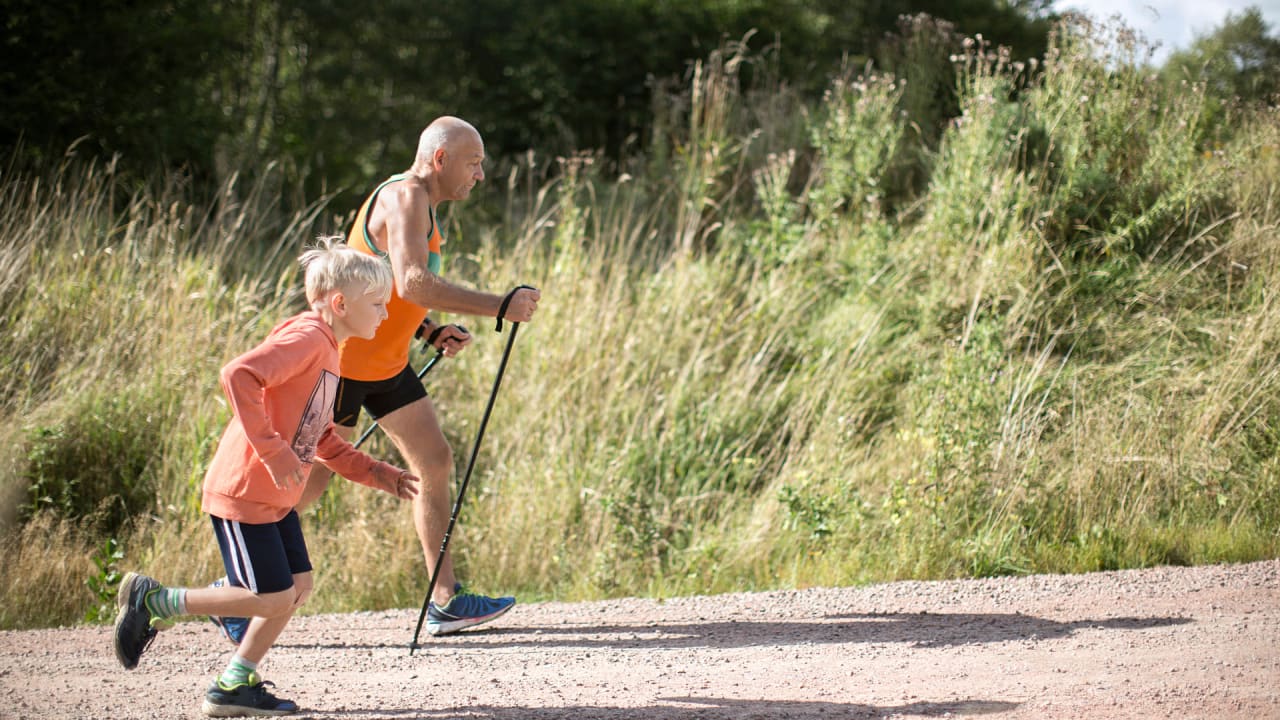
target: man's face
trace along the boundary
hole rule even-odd
[[[485,159],[483,143],[477,135],[463,138],[451,144],[442,157],[443,164],[442,185],[450,200],[462,200],[468,197],[473,187],[484,178],[483,164]]]

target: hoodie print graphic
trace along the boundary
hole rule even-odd
[[[338,375],[323,369],[301,416],[298,427],[291,444],[292,449],[302,463],[307,464],[313,463],[320,438],[332,421],[339,380]]]

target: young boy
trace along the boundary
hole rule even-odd
[[[222,588],[167,588],[148,576],[129,572],[119,588],[114,651],[126,670],[135,668],[143,651],[171,618],[186,615],[236,615],[252,618],[234,656],[206,693],[202,711],[210,717],[275,716],[296,713],[297,704],[271,695],[255,669],[313,588],[312,569],[295,506],[303,491],[311,464],[320,462],[349,479],[409,500],[417,494],[419,478],[359,451],[333,431],[332,412],[338,380],[338,344],[350,337],[370,338],[384,318],[393,280],[386,263],[343,245],[339,239],[327,239],[301,256],[310,310],[285,320],[258,346],[223,367],[220,381],[234,411],[205,477],[201,509],[210,515],[229,580]]]

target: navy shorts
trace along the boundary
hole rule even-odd
[[[408,363],[401,372],[390,379],[379,381],[363,381],[340,378],[334,409],[334,424],[355,428],[362,407],[367,410],[375,420],[428,396],[425,387]]]
[[[211,516],[229,583],[234,586],[247,588],[255,594],[282,592],[294,586],[293,576],[312,570],[297,511],[291,511],[278,522],[265,524],[248,524]]]

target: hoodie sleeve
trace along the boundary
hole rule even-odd
[[[336,434],[331,426],[322,436],[317,447],[316,459],[341,476],[355,482],[396,495],[397,482],[402,470],[385,462],[379,461],[366,453],[357,449],[348,441]]]
[[[223,367],[220,376],[221,383],[233,411],[243,427],[247,440],[262,463],[267,466],[273,477],[280,478],[302,467],[301,461],[275,427],[267,412],[264,394],[267,389],[286,382],[299,374],[299,370],[315,360],[321,347],[315,338],[302,331],[284,331],[238,357]]]

